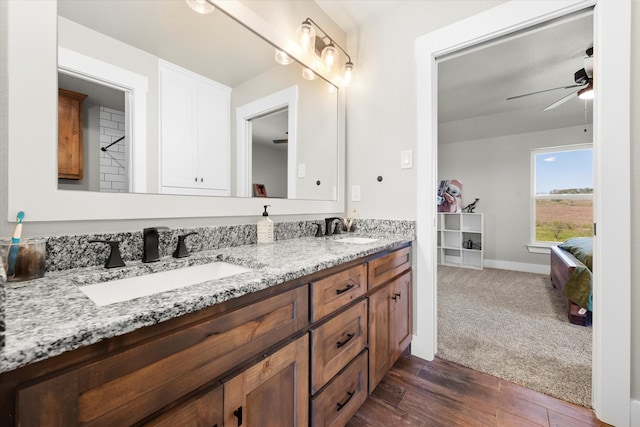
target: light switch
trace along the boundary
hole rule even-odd
[[[413,167],[412,162],[412,150],[403,150],[405,151],[401,151],[401,168],[411,168]]]
[[[352,194],[351,201],[357,202],[355,201],[361,201],[361,187],[358,185],[353,185],[352,188]]]
[[[304,164],[299,164],[298,167],[298,178],[304,178],[306,175],[306,165]]]

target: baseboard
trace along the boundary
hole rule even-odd
[[[633,427],[640,427],[640,400],[636,400],[632,399],[631,401],[630,408],[630,426]]]
[[[504,261],[498,260],[494,260],[484,259],[484,266],[488,268],[492,268],[525,272],[543,274],[550,275],[550,265],[523,263]]]

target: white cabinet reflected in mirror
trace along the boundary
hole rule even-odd
[[[275,48],[217,8],[209,15],[197,15],[182,1],[87,1],[63,0],[58,2],[59,87],[87,95],[83,103],[83,131],[84,171],[82,179],[58,179],[58,189],[65,190],[250,197],[265,195],[255,193],[256,184],[261,184],[269,197],[303,200],[335,200],[338,181],[338,95],[322,77],[311,81],[302,78],[301,64],[280,65],[274,61]],[[247,113],[247,106],[279,97],[283,92],[288,96],[286,103]],[[90,62],[102,64],[95,73],[90,71]],[[267,124],[277,122],[276,130]]]

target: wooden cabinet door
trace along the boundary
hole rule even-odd
[[[84,163],[83,146],[83,117],[82,102],[88,96],[63,89],[59,89],[58,106],[58,177],[61,178],[79,180],[83,178]]]
[[[308,335],[304,335],[225,383],[224,388],[224,427],[259,427],[308,427],[309,353],[309,340]]]
[[[204,393],[194,399],[189,401],[154,419],[150,422],[144,424],[145,427],[173,427],[178,426],[201,427],[223,427],[223,387],[221,384],[214,388]]]
[[[390,367],[390,362],[393,351],[391,344],[391,320],[390,316],[391,312],[391,298],[392,284],[390,283],[381,287],[375,292],[369,296],[369,393],[374,389],[384,376]]]
[[[390,315],[391,319],[391,335],[392,357],[389,366],[393,365],[410,343],[412,338],[412,278],[411,269],[393,282],[393,289],[391,297],[391,311]]]

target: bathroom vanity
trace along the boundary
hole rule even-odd
[[[0,412],[2,425],[205,425],[209,426],[272,425],[344,425],[410,343],[412,334],[411,237],[385,237],[366,244],[341,243],[338,235],[326,238],[305,238],[286,240],[267,245],[248,245],[217,250],[218,259],[252,266],[252,272],[98,308],[83,294],[71,278],[73,271],[33,281],[30,288],[21,285],[8,289],[7,326],[7,348],[0,353]],[[72,312],[47,315],[32,313],[36,318],[14,323],[10,320],[21,310],[19,302],[47,286],[57,288],[46,295],[48,304]]]

